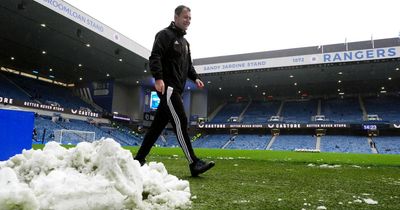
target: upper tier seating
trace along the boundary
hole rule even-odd
[[[253,101],[250,105],[246,111],[243,116],[242,122],[245,123],[263,123],[267,122],[270,117],[276,115],[278,111],[280,105],[280,101],[272,101],[268,102],[258,101]]]
[[[23,101],[27,101],[30,100],[30,96],[22,90],[20,89],[7,78],[4,74],[0,72],[0,96],[5,97],[13,98],[19,100]]]
[[[364,98],[364,103],[366,110],[368,114],[377,114],[383,121],[396,122],[400,122],[400,97],[398,96],[382,96],[378,97],[368,97]]]
[[[95,111],[95,108],[85,102],[78,97],[73,95],[72,90],[69,88],[34,79],[22,76],[11,74],[7,74],[1,73],[0,78],[9,80],[13,82],[13,84],[9,82],[4,84],[8,85],[8,89],[14,89],[14,92],[17,91],[21,92],[17,98],[23,100],[28,100],[32,101],[37,100],[44,104],[59,104],[61,107],[68,108],[78,109],[83,108],[88,108],[92,111]],[[15,95],[10,90],[10,96],[11,94]],[[25,93],[25,95],[22,99],[22,97]]]
[[[321,105],[321,114],[326,116],[325,117],[330,121],[339,122],[339,123],[348,122],[362,122],[363,120],[363,116],[359,103],[358,98],[344,98],[346,99],[334,98],[336,99],[332,99],[322,100]]]
[[[288,122],[304,122],[302,123],[310,122],[312,116],[316,115],[317,111],[317,101],[315,100],[309,100],[305,101],[289,101],[285,102],[282,111],[281,116],[283,117],[283,121]]]
[[[226,123],[230,117],[234,116],[239,117],[239,116],[244,109],[248,103],[249,102],[240,102],[236,103],[229,103],[224,106],[211,121],[211,122],[216,123]]]

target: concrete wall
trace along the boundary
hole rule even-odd
[[[202,91],[192,91],[191,98],[190,111],[191,109],[191,115],[196,115],[199,117],[207,117],[208,105],[208,94],[206,90]]]
[[[117,112],[121,114],[130,116],[133,119],[143,119],[144,101],[144,94],[143,89],[139,86],[130,86],[115,82],[114,87],[113,101],[112,110],[113,112]]]

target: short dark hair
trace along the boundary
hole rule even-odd
[[[176,7],[175,11],[175,15],[179,16],[182,12],[185,8],[186,9],[190,12],[191,11],[190,8],[184,5],[178,5],[180,6]]]

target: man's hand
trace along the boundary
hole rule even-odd
[[[155,89],[163,95],[165,90],[165,85],[162,79],[159,79],[155,81]]]
[[[203,88],[204,87],[204,83],[199,79],[196,79],[195,81],[198,88]]]

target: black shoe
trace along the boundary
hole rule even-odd
[[[140,164],[142,167],[146,162],[146,160],[138,159],[134,158],[134,160],[137,160]]]
[[[192,177],[197,177],[198,175],[203,173],[212,168],[215,164],[213,161],[208,162],[208,163],[204,161],[200,160],[199,160],[191,164],[190,165],[190,170]]]

